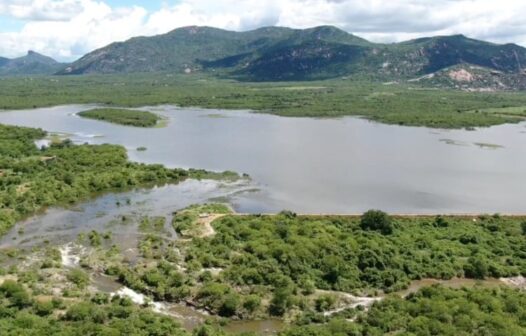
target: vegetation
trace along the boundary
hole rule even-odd
[[[38,149],[33,142],[47,135],[42,130],[0,125],[0,235],[4,233],[17,221],[46,207],[72,204],[102,192],[123,190],[134,187],[157,183],[176,183],[187,178],[205,178],[210,177],[221,178],[224,174],[195,170],[167,169],[160,165],[148,165],[128,162],[125,149],[121,146],[109,145],[74,145],[68,140],[53,144],[48,148]],[[235,174],[227,171],[224,176],[231,179]]]
[[[328,117],[338,117],[348,115],[362,116],[369,119],[391,124],[452,128],[486,126],[521,121],[525,117],[516,113],[494,113],[502,108],[520,108],[526,106],[526,96],[519,93],[468,92],[423,88],[417,83],[384,85],[357,78],[350,80],[334,80],[310,82],[270,83],[241,83],[199,75],[185,76],[169,74],[120,75],[17,78],[5,78],[0,81],[0,109],[18,109],[74,103],[102,103],[111,107],[118,106],[133,107],[162,104],[176,104],[182,106],[198,106],[206,108],[247,109],[285,116]]]
[[[173,318],[159,315],[154,313],[149,310],[135,306],[130,300],[116,296],[110,300],[109,296],[100,295],[71,304],[66,304],[63,300],[35,297],[21,284],[11,280],[6,280],[0,287],[0,329],[3,335],[58,335],[63,336],[72,335],[151,335],[182,336],[189,335]]]
[[[230,209],[227,205],[214,203],[212,204],[198,205],[194,205],[187,208],[182,211],[175,213],[172,222],[173,227],[177,233],[182,234],[186,234],[191,236],[195,236],[196,226],[195,224],[198,220],[200,215],[208,216],[211,214],[226,214],[231,213]]]
[[[347,312],[356,320],[350,323],[342,317],[331,319],[327,324],[312,324],[294,327],[280,334],[282,336],[325,336],[340,335],[344,336],[387,335],[442,335],[446,336],[469,335],[477,336],[482,335],[502,336],[513,335],[526,335],[526,293],[520,291],[505,288],[495,289],[473,288],[469,289],[452,289],[439,286],[425,288],[416,293],[404,298],[394,295],[373,305],[368,312],[352,311]]]
[[[141,111],[125,109],[105,108],[99,108],[78,113],[79,116],[86,118],[100,120],[127,126],[144,127],[154,127],[160,119],[160,117],[153,113],[146,111]]]
[[[485,216],[475,218],[449,217],[390,217],[379,211],[370,211],[360,217],[322,216],[300,216],[287,212],[274,216],[248,216],[226,215],[213,217],[213,231],[203,235],[204,219],[199,218],[197,214],[216,211],[224,214],[226,209],[217,206],[205,205],[192,207],[175,215],[173,221],[174,229],[185,236],[181,240],[167,241],[153,234],[144,238],[140,244],[141,253],[146,260],[131,267],[110,263],[107,268],[109,274],[117,276],[123,284],[143,293],[151,293],[156,300],[183,301],[222,316],[253,317],[294,315],[294,311],[323,311],[345,302],[344,292],[362,295],[395,292],[406,288],[411,281],[424,278],[447,279],[468,277],[477,279],[509,277],[526,273],[526,255],[522,252],[526,246],[526,238],[522,233],[524,220],[520,218]]]
[[[194,335],[227,335],[213,326],[220,321],[216,316],[234,319],[266,318],[270,315],[283,316],[291,323],[279,336],[314,335],[383,335],[388,334],[427,335],[509,335],[526,335],[524,321],[526,293],[492,283],[491,287],[480,281],[469,288],[456,289],[441,285],[424,288],[403,298],[400,293],[382,294],[404,288],[409,280],[430,277],[447,279],[453,276],[483,278],[524,274],[526,262],[525,249],[524,218],[492,216],[469,217],[391,217],[380,211],[369,211],[361,217],[341,216],[299,216],[287,210],[276,216],[237,216],[221,204],[205,204],[174,213],[173,225],[185,235],[174,241],[166,232],[166,218],[137,214],[132,221],[138,225],[140,255],[132,261],[120,254],[109,233],[89,232],[77,241],[86,245],[78,268],[61,267],[61,253],[54,247],[45,245],[25,256],[24,251],[0,251],[0,266],[5,257],[20,261],[6,272],[0,269],[0,326],[13,331],[12,335],[27,334],[49,335],[92,334],[187,335],[176,323],[177,319],[156,314],[147,307],[134,305],[129,300],[90,290],[91,277],[102,269],[121,283],[146,295],[155,301],[181,302],[209,311],[208,323],[192,331]],[[347,293],[375,295],[384,298],[366,307],[355,307]],[[203,235],[195,226],[203,226],[214,218],[213,231]],[[387,232],[378,223],[389,224],[391,231]]]
[[[260,285],[269,286],[274,291],[283,283],[297,283],[301,290],[308,290],[308,283],[314,283],[315,288],[351,292],[359,288],[381,289],[385,291],[394,291],[406,287],[410,280],[425,278],[448,279],[467,276],[472,278],[503,277],[526,274],[526,255],[520,251],[526,244],[522,231],[520,219],[484,216],[480,218],[443,218],[386,218],[385,214],[375,211],[366,213],[362,218],[349,217],[271,216],[225,216],[214,222],[217,235],[204,239],[196,239],[187,249],[185,258],[206,267],[223,267],[222,278],[234,286]],[[363,229],[364,224],[370,221],[372,216],[375,223],[390,223],[387,230],[382,226],[379,231]]]

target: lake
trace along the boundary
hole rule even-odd
[[[243,111],[211,110],[162,106],[142,108],[165,116],[169,122],[165,128],[133,128],[78,117],[74,114],[94,105],[74,105],[16,111],[0,112],[0,123],[42,128],[51,132],[67,133],[77,143],[111,143],[126,146],[131,160],[148,163],[160,163],[170,167],[199,168],[218,171],[229,170],[250,174],[252,180],[251,185],[237,193],[230,193],[226,198],[238,212],[263,213],[288,209],[301,213],[334,213],[343,214],[358,213],[373,208],[395,213],[524,213],[526,194],[526,124],[505,125],[471,131],[459,130],[439,130],[420,127],[406,127],[381,124],[354,117],[331,119],[289,118]],[[137,151],[137,147],[146,147],[147,151]]]

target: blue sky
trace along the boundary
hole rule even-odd
[[[107,0],[106,2],[113,7],[121,7],[132,6],[134,5],[143,7],[151,11],[159,9],[162,5],[163,1],[147,0]],[[164,1],[165,3],[170,4],[174,4],[178,2],[173,0],[171,1]]]
[[[145,36],[165,33],[179,27],[191,25],[205,25],[226,29],[240,31],[275,25],[297,28],[306,28],[321,25],[333,25],[352,33],[376,42],[392,42],[427,36],[461,34],[498,43],[515,43],[526,46],[526,0],[410,0],[162,0],[0,0],[0,56],[15,57],[23,55],[30,49],[64,61],[72,61],[86,53],[116,41],[122,41],[138,35]]]
[[[18,31],[23,27],[24,23],[24,21],[8,16],[4,15],[0,15],[0,32]]]

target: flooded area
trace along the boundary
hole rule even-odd
[[[0,114],[0,123],[43,128],[60,136],[68,136],[78,143],[112,143],[126,146],[131,160],[149,163],[160,163],[170,167],[199,168],[218,171],[229,170],[249,174],[253,181],[252,192],[231,196],[230,201],[239,212],[264,213],[288,209],[302,213],[359,213],[372,208],[377,208],[393,213],[524,213],[523,200],[526,196],[526,124],[503,125],[471,131],[461,130],[439,130],[420,127],[405,127],[380,124],[354,117],[332,119],[288,118],[242,111],[211,110],[163,106],[142,108],[159,114],[167,119],[167,127],[150,129],[127,127],[79,117],[75,114],[94,105],[75,105],[20,111],[5,111]]]
[[[37,215],[20,222],[7,234],[0,238],[0,249],[13,247],[28,248],[45,244],[62,244],[76,240],[79,234],[89,232],[93,230],[101,232],[111,232],[113,241],[126,250],[136,248],[139,232],[137,223],[144,216],[163,216],[169,219],[172,213],[193,204],[203,203],[214,200],[220,197],[228,201],[230,197],[234,198],[246,192],[251,192],[251,186],[248,181],[242,180],[235,182],[222,182],[211,180],[188,180],[179,184],[153,187],[148,189],[140,189],[122,193],[107,194],[83,203],[71,208],[50,208],[42,214]],[[175,240],[175,233],[167,221],[165,236],[172,236]]]

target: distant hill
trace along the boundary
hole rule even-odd
[[[246,32],[234,32],[214,28],[193,26],[178,29],[163,35],[133,38],[125,42],[114,43],[106,47],[93,51],[58,73],[63,74],[98,74],[152,72],[172,72],[181,73],[208,72],[242,80],[262,81],[307,80],[341,77],[357,77],[385,81],[401,81],[416,80],[435,73],[438,78],[443,75],[444,70],[452,67],[463,66],[465,71],[476,67],[478,74],[472,73],[472,84],[477,87],[483,87],[486,74],[495,74],[503,85],[491,86],[503,89],[525,88],[522,84],[526,75],[526,49],[514,44],[500,45],[468,38],[462,35],[432,37],[391,44],[381,44],[373,43],[331,26],[324,26],[301,30],[279,27],[268,27]],[[458,76],[448,76],[455,84],[466,85],[464,80],[457,81]],[[479,75],[483,69],[484,76]]]
[[[60,63],[49,57],[40,54],[33,51],[29,51],[26,56],[14,59],[0,58],[0,76],[15,75],[38,75],[53,74],[62,69],[66,66],[66,64]]]

